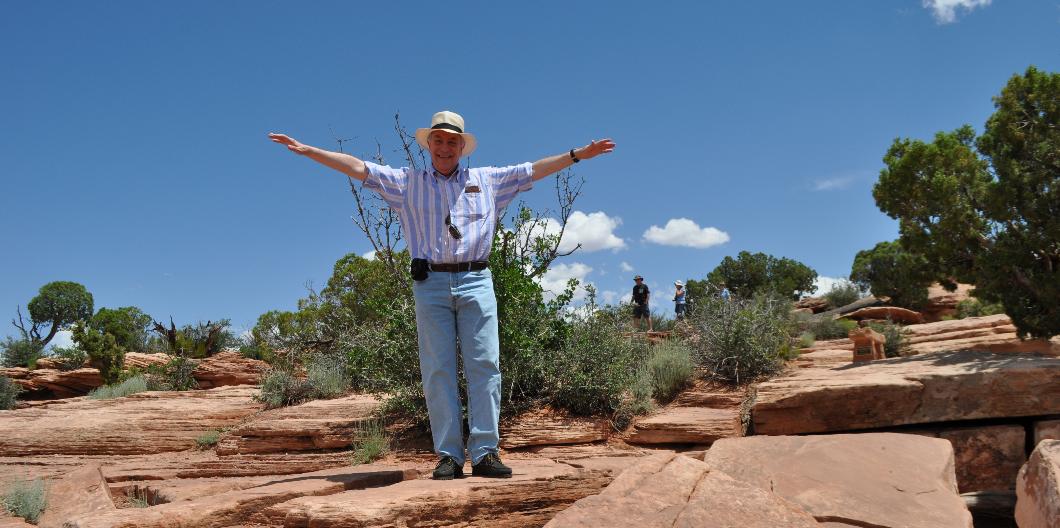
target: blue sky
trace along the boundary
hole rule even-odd
[[[370,246],[352,224],[353,204],[345,178],[268,142],[265,133],[280,130],[316,147],[335,147],[333,131],[353,154],[369,155],[379,140],[388,159],[399,162],[392,118],[399,111],[409,129],[427,125],[433,111],[459,111],[480,141],[472,165],[505,165],[559,153],[602,136],[616,139],[616,152],[575,167],[587,181],[577,207],[585,249],[560,261],[551,282],[575,275],[593,283],[607,299],[628,296],[634,272],[644,274],[653,290],[669,292],[673,279],[703,278],[724,257],[745,250],[798,259],[827,277],[846,277],[856,252],[897,236],[897,224],[878,211],[870,194],[885,151],[896,136],[922,138],[969,123],[980,129],[1006,79],[1031,65],[1060,72],[1060,1],[960,0],[837,2],[524,2],[122,2],[6,2],[1,16],[0,173],[0,311],[8,320],[50,280],[77,280],[94,294],[97,307],[138,306],[156,318],[184,323],[227,317],[241,330],[268,309],[293,309],[307,282],[323,286],[336,259],[349,252],[364,253]],[[554,205],[552,179],[522,196],[535,209]]]

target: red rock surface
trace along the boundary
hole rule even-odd
[[[262,372],[268,369],[268,364],[260,360],[245,358],[236,351],[228,350],[198,361],[198,364],[193,372],[193,376],[199,383],[199,387],[204,389],[223,386],[244,385],[252,385],[258,383]]]
[[[343,398],[311,401],[300,405],[269,410],[257,414],[254,418],[226,432],[221,438],[216,448],[217,453],[221,455],[259,453],[280,453],[312,450],[349,448],[359,427],[373,416],[380,406],[380,401],[375,397],[367,395],[352,395]]]
[[[541,445],[554,445],[588,443],[606,440],[610,435],[612,428],[609,419],[596,417],[575,417],[568,413],[546,408],[525,413],[502,425],[501,430],[501,447],[507,449]]]
[[[665,444],[686,443],[708,445],[720,438],[740,436],[744,433],[741,418],[741,408],[747,393],[742,389],[736,390],[722,386],[699,382],[695,387],[682,393],[668,406],[649,416],[636,418],[632,428],[623,436],[627,442],[635,444]]]
[[[1033,444],[1037,445],[1043,440],[1060,440],[1060,420],[1054,419],[1049,420],[1035,421],[1033,435],[1034,433]]]
[[[974,350],[1004,353],[1027,353],[1031,352],[1052,355],[1060,355],[1060,336],[1050,341],[1040,340],[1020,340],[1016,333],[1016,329],[1007,315],[1000,314],[992,316],[979,317],[906,326],[903,330],[904,340],[912,353],[925,353],[943,351]]]
[[[940,285],[936,283],[928,287],[928,300],[921,312],[925,315],[925,320],[929,322],[942,320],[943,317],[955,315],[957,304],[961,301],[971,298],[970,294],[975,286],[964,284],[959,284],[956,291],[952,292],[948,292]]]
[[[584,498],[557,515],[545,526],[549,528],[600,527],[614,528],[693,527],[814,527],[819,525],[812,516],[796,506],[764,490],[735,480],[719,471],[712,471],[707,464],[682,455],[660,454],[644,459],[623,473],[599,494]]]
[[[897,425],[991,418],[1060,414],[1060,359],[1033,355],[999,354],[984,352],[955,352],[927,354],[833,367],[795,369],[782,376],[759,384],[752,412],[755,433],[777,435],[891,427]]]
[[[904,308],[889,306],[865,307],[844,315],[844,318],[858,321],[863,320],[889,320],[895,323],[905,324],[909,325],[914,324],[919,324],[924,322],[923,316],[918,312]]]
[[[965,493],[984,491],[1006,491],[1015,489],[1017,473],[1027,459],[1025,452],[1026,432],[1022,425],[994,425],[986,426],[950,427],[932,430],[910,430],[902,432],[939,438],[950,441],[954,449],[956,468],[956,475],[959,491]]]
[[[168,392],[147,392],[110,400],[93,400],[82,398],[55,401],[48,404],[0,413],[0,428],[6,432],[0,436],[0,456],[26,456],[51,454],[86,455],[115,454],[140,454],[182,450],[195,447],[197,438],[207,432],[233,426],[261,409],[261,404],[253,400],[256,387],[223,387],[204,391]]]
[[[1037,446],[1026,464],[1020,471],[1017,483],[1017,500],[1015,518],[1020,528],[1055,528],[1060,525],[1060,440],[1045,440]]]
[[[65,528],[64,522],[73,515],[85,513],[100,514],[116,510],[111,494],[102,474],[98,462],[84,466],[63,476],[62,478],[50,483],[47,488],[47,505],[38,522],[39,528]]]
[[[704,460],[711,469],[720,471],[738,480],[771,492],[799,506],[818,520],[860,526],[876,526],[916,528],[957,527],[972,528],[972,518],[958,493],[955,479],[953,450],[949,442],[920,436],[889,433],[770,437],[766,436],[725,439],[717,441],[707,453]]]

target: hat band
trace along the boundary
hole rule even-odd
[[[432,130],[450,130],[455,132],[459,134],[463,134],[463,130],[459,127],[455,125],[447,123],[440,123],[431,127]]]

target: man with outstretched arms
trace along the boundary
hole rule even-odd
[[[268,134],[272,141],[286,145],[288,149],[363,182],[365,187],[376,192],[399,214],[413,262],[412,269],[421,373],[435,451],[441,458],[432,476],[436,479],[462,478],[465,459],[458,388],[456,351],[458,337],[468,386],[469,437],[466,448],[472,462],[472,475],[505,478],[512,472],[498,457],[500,393],[499,346],[497,305],[488,260],[498,215],[518,193],[529,190],[534,182],[580,161],[613,151],[615,144],[608,138],[533,162],[505,167],[468,168],[460,165],[460,159],[471,154],[478,145],[474,136],[466,132],[462,116],[445,110],[432,116],[431,127],[416,130],[417,143],[431,153],[431,166],[425,169],[395,168],[367,162],[350,155],[307,146],[283,134]]]

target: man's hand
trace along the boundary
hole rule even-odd
[[[609,138],[592,141],[589,145],[575,150],[575,154],[580,160],[590,159],[604,153],[609,153],[613,151],[615,147],[614,141]]]
[[[268,136],[274,142],[286,145],[288,149],[297,154],[304,155],[308,154],[310,152],[311,148],[286,135],[277,133],[269,133]]]

